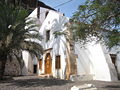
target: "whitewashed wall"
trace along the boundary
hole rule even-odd
[[[65,78],[65,72],[66,60],[65,62],[66,56],[66,45],[65,47],[66,40],[64,36],[63,35],[59,36],[57,37],[59,38],[55,38],[55,35],[53,33],[56,31],[64,31],[66,29],[64,25],[67,21],[68,23],[68,18],[67,18],[61,14],[57,12],[50,10],[49,11],[49,12],[41,27],[41,29],[39,31],[42,36],[43,34],[43,38],[44,38],[42,42],[41,43],[42,45],[45,50],[51,48],[52,48],[51,52],[50,52],[52,59],[52,72],[54,77],[59,77],[63,79]],[[62,65],[60,70],[56,70],[55,67],[55,57],[56,55],[60,55],[61,57],[61,65]],[[46,31],[49,30],[50,30],[50,39],[47,43],[46,40]],[[43,56],[43,64],[42,69],[43,67],[42,71],[39,72],[44,73],[44,67],[45,53]]]
[[[49,10],[44,8],[40,8],[40,17],[36,22],[41,25],[41,27],[37,29],[39,29],[39,33],[43,36],[43,38],[42,42],[40,42],[45,50],[51,48],[53,49],[50,52],[52,59],[52,73],[54,77],[59,77],[63,79],[65,78],[65,73],[66,63],[65,58],[66,60],[66,52],[67,54],[66,47],[66,40],[64,36],[62,35],[57,37],[56,39],[53,33],[56,31],[63,31],[67,28],[63,25],[70,20],[67,18],[62,14],[55,11]],[[94,80],[112,81],[117,80],[117,75],[114,66],[111,61],[109,54],[106,50],[106,48],[99,43],[95,44],[94,41],[83,46],[79,43],[75,43],[75,52],[78,56],[77,61],[77,74],[80,75],[92,75]],[[24,54],[25,65],[27,68],[29,67],[32,71],[33,69],[32,65],[33,63],[30,58],[30,61],[28,61],[29,55],[26,51]],[[58,72],[55,68],[55,56],[57,55],[61,55],[61,65],[62,65],[60,70]],[[46,52],[43,56],[42,61],[43,59],[42,70],[38,69],[38,73],[40,74],[44,74],[45,63],[44,63]],[[37,9],[36,9],[28,16],[30,17],[37,18]],[[47,43],[46,40],[46,31],[49,30],[50,30],[50,39]],[[117,63],[116,63],[119,68],[120,66],[120,56],[118,53],[117,56]],[[45,17],[45,13],[48,11],[49,12],[47,16],[48,17]],[[28,62],[30,62],[30,68],[28,65]],[[26,72],[28,71],[24,71],[24,73]],[[25,68],[24,70],[26,70]]]
[[[56,31],[63,31],[67,28],[63,25],[70,20],[67,19],[69,18],[67,18],[60,13],[55,11],[40,7],[40,14],[39,19],[36,19],[38,20],[34,23],[41,24],[40,29],[39,27],[39,32],[43,37],[43,38],[42,42],[40,42],[42,45],[44,49],[45,50],[51,48],[53,49],[50,52],[52,59],[52,73],[54,77],[56,77],[65,78],[65,74],[66,60],[65,62],[66,56],[66,46],[64,45],[66,42],[66,40],[64,36],[63,35],[59,36],[57,37],[59,38],[55,38],[55,35],[53,33]],[[55,68],[55,56],[57,55],[61,55],[61,65],[62,65],[60,70],[58,72]],[[45,70],[44,72],[45,66],[44,67],[45,63],[45,58],[46,52],[43,56],[42,61],[43,59],[42,64],[42,69],[41,71],[38,67],[38,73],[40,74],[44,74]],[[37,9],[36,9],[27,17],[37,18]],[[50,39],[47,43],[46,40],[46,31],[49,30],[50,30]],[[45,16],[46,12],[49,12],[46,18]],[[24,58],[26,59],[25,64],[27,61],[27,57]],[[39,64],[38,65],[39,67]]]
[[[33,61],[31,55],[28,53],[30,52],[24,51],[23,50],[22,54],[24,62],[24,66],[22,70],[22,75],[29,75],[33,74]]]
[[[108,53],[105,53],[105,50],[104,50],[102,45],[99,43],[91,42],[85,45],[81,45],[80,43],[75,43],[75,52],[78,56],[77,63],[77,69],[78,75],[93,75],[93,79],[95,80],[110,81],[115,81],[117,80],[117,76],[114,65],[112,63],[110,57]]]

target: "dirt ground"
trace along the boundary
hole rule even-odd
[[[4,80],[0,81],[0,90],[70,90],[72,86],[75,86],[73,85],[77,86],[85,84],[94,84],[97,89],[98,90],[120,90],[120,81],[115,82],[111,82],[95,81],[80,81],[74,82],[65,80],[55,79],[54,78],[48,79],[47,77],[47,79],[35,76],[22,76],[18,77],[14,77],[10,79],[11,78]]]

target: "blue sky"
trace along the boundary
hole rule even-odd
[[[70,0],[72,1],[68,0],[39,0],[41,1],[45,3],[45,4],[50,6],[54,8],[55,7],[56,7],[55,9],[60,11],[61,12],[65,14],[65,16],[69,17],[70,18],[77,9],[79,5],[85,4],[83,3],[87,0]],[[68,2],[66,1],[71,1],[65,4],[60,6],[57,5],[63,4],[62,3]],[[56,6],[57,6],[58,6],[57,8]]]

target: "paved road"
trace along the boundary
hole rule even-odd
[[[96,90],[120,90],[120,81],[114,82],[109,82],[93,81],[83,81],[75,82],[63,80],[57,79],[46,79],[35,76],[24,76],[20,77],[14,77],[11,79],[0,81],[0,90],[70,90],[71,87],[75,85],[77,86],[85,84],[94,84],[98,89]]]

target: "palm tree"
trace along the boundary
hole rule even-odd
[[[35,27],[37,26],[31,22],[33,22],[34,21],[26,17],[28,16],[27,11],[22,8],[16,7],[13,6],[13,5],[0,2],[0,33],[0,60],[1,64],[0,77],[1,80],[4,74],[5,66],[7,60],[12,60],[14,58],[19,61],[20,64],[22,62],[22,58],[20,56],[23,50],[29,51],[29,53],[31,53],[37,56],[38,57],[40,57],[40,55],[42,52],[42,48],[38,41],[42,40],[41,39],[41,37]],[[28,25],[28,26],[26,29],[25,26]]]
[[[58,51],[59,54],[59,50],[60,46],[59,47],[60,43],[60,42],[64,44],[66,48],[66,57],[67,55],[66,64],[67,64],[66,67],[66,73],[65,71],[66,75],[66,79],[69,80],[70,79],[70,75],[75,74],[76,74],[76,66],[74,65],[76,62],[73,52],[73,43],[74,45],[73,39],[72,30],[70,26],[70,24],[66,19],[65,17],[59,17],[59,18],[57,21],[56,18],[53,22],[53,27],[51,28],[54,28],[53,34],[54,32],[56,40],[57,41],[53,42],[58,44],[58,49],[57,47]],[[62,40],[61,36],[64,36],[66,40],[67,41]]]
[[[54,33],[57,37],[58,36],[64,35],[64,36],[66,40],[66,42],[61,39],[62,43],[64,43],[64,44],[66,48],[66,57],[67,55],[66,64],[67,64],[66,71],[66,79],[69,80],[70,79],[70,75],[78,73],[77,72],[76,60],[75,56],[73,48],[74,50],[74,46],[73,35],[70,25],[70,23],[66,23],[65,25],[67,28],[67,29],[61,32],[57,31]]]

